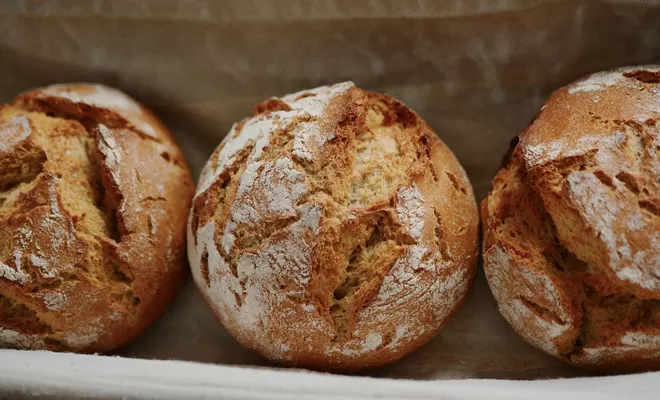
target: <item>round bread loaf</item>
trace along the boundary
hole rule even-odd
[[[220,321],[240,343],[268,358],[285,364],[324,369],[354,370],[389,363],[416,349],[432,337],[464,300],[475,272],[475,262],[478,246],[478,211],[468,178],[452,153],[415,113],[389,96],[366,92],[348,82],[273,98],[255,107],[254,116],[236,124],[213,154],[202,172],[189,220],[188,253],[194,279]]]
[[[190,173],[182,154],[171,135],[149,111],[121,92],[101,85],[70,84],[51,86],[22,93],[12,104],[0,106],[0,347],[82,352],[108,352],[132,341],[161,314],[180,286],[186,270],[184,249],[186,218],[194,188]]]
[[[484,225],[484,265],[489,284],[503,315],[518,333],[534,346],[575,365],[610,371],[618,371],[660,368],[660,67],[636,67],[594,74],[555,92],[524,132],[507,166],[498,173],[489,196],[481,203]]]

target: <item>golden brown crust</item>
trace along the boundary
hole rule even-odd
[[[184,274],[185,213],[192,197],[193,183],[183,156],[171,135],[148,110],[119,91],[101,85],[71,84],[40,88],[19,95],[13,104],[0,107],[0,136],[5,144],[0,146],[0,171],[8,171],[0,181],[0,312],[0,341],[3,346],[84,352],[109,352],[133,340],[160,315],[181,284]]]
[[[416,114],[389,96],[361,91],[348,82],[268,100],[255,108],[255,116],[236,124],[205,166],[189,219],[189,258],[195,280],[221,322],[239,342],[269,358],[283,363],[325,369],[355,370],[389,363],[416,349],[432,337],[464,299],[473,275],[478,244],[478,214],[468,178],[451,152]]]
[[[656,67],[635,67],[595,74],[559,90],[551,96],[535,119],[520,136],[520,142],[508,166],[501,170],[493,182],[493,189],[482,204],[482,218],[484,222],[484,265],[489,282],[503,315],[526,340],[547,352],[579,366],[614,371],[660,368],[660,219],[655,207],[660,201],[660,69]]]

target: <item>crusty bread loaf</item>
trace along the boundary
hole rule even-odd
[[[12,104],[0,106],[0,346],[20,348],[83,352],[108,352],[131,341],[159,316],[180,285],[185,271],[184,247],[186,218],[194,188],[186,162],[171,135],[149,111],[121,92],[101,85],[70,84],[45,87],[20,94]]]
[[[352,370],[384,364],[402,357],[430,339],[464,300],[473,277],[478,244],[478,213],[469,180],[452,153],[414,112],[388,96],[366,92],[347,82],[271,99],[255,107],[254,116],[234,125],[203,170],[189,220],[188,252],[194,278],[220,321],[241,344],[281,363],[315,368]]]
[[[484,225],[484,265],[490,286],[502,313],[517,332],[536,347],[575,365],[612,371],[660,368],[660,67],[635,67],[594,74],[555,92],[524,132],[507,166],[498,173],[489,196],[481,203]]]

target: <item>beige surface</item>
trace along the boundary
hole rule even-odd
[[[366,0],[304,1],[210,0],[76,1],[57,0],[53,1],[0,1],[0,100],[8,101],[14,94],[29,87],[64,81],[97,81],[117,86],[155,109],[177,134],[196,173],[233,122],[249,113],[251,105],[267,97],[349,78],[361,87],[389,93],[420,113],[457,155],[471,177],[478,198],[483,197],[511,139],[528,122],[551,90],[589,72],[622,65],[660,61],[660,1],[644,1],[642,7],[630,1],[550,1],[483,0],[459,1]],[[524,378],[574,375],[578,373],[525,344],[502,319],[480,273],[469,300],[453,320],[428,346],[394,365],[370,372],[374,375],[426,379],[453,377],[501,377]],[[241,348],[217,325],[190,281],[167,317],[123,355],[263,365],[263,361]]]

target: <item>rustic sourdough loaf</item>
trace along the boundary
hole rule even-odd
[[[220,321],[240,343],[277,362],[314,368],[352,370],[388,363],[409,353],[430,339],[464,300],[473,277],[478,244],[478,214],[470,183],[453,154],[415,113],[388,96],[366,92],[347,82],[271,99],[255,107],[254,116],[237,123],[210,158],[200,179],[189,220],[188,253],[195,280]]]
[[[12,104],[0,106],[0,346],[31,349],[84,352],[106,352],[130,342],[160,315],[181,284],[185,269],[184,257],[185,223],[194,188],[186,162],[171,135],[149,111],[121,92],[101,85],[70,84],[45,87],[20,94]]]
[[[612,371],[660,368],[660,67],[635,67],[594,74],[555,92],[520,137],[520,141],[506,166],[496,175],[492,190],[482,204],[484,227],[484,266],[489,283],[503,315],[518,333],[538,348],[575,365]]]

